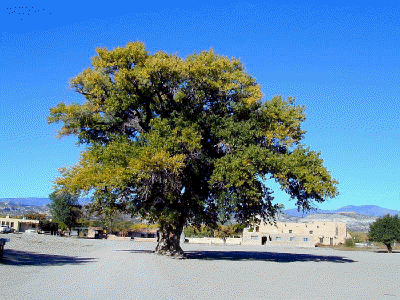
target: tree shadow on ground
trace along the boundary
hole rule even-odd
[[[185,254],[187,259],[207,260],[219,260],[242,261],[266,261],[279,262],[283,263],[307,261],[318,262],[346,263],[352,263],[357,261],[340,256],[304,254],[289,253],[269,252],[245,251],[186,251]]]
[[[154,250],[134,250],[128,249],[130,250],[115,250],[118,251],[124,252],[139,253],[145,253],[150,254],[154,253]]]
[[[331,256],[307,254],[286,253],[274,252],[241,251],[185,251],[185,259],[210,260],[219,260],[242,261],[261,261],[284,262],[282,263],[288,262],[311,261],[318,262],[349,263],[357,262],[358,261],[339,256]],[[155,252],[151,250],[117,250],[120,251],[126,251],[137,254],[152,254]]]
[[[91,262],[95,259],[93,258],[83,258],[70,256],[56,255],[44,254],[31,252],[12,250],[14,249],[5,249],[4,252],[3,258],[0,262],[0,264],[6,265],[25,266],[43,266],[56,265],[75,264],[79,264]]]

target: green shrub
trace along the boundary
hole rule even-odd
[[[351,238],[348,239],[347,238],[345,243],[346,247],[355,247],[355,243],[353,239]]]
[[[367,242],[368,236],[367,238],[367,233],[362,232],[350,231],[349,233],[355,243],[363,243]]]
[[[213,237],[214,235],[214,230],[211,228],[207,226],[202,225],[198,228],[197,228],[194,226],[187,226],[184,228],[184,232],[186,237],[196,237],[200,238],[205,237]]]

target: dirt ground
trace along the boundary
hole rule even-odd
[[[0,267],[2,278],[0,293],[3,299],[400,299],[400,252],[394,253],[355,251],[343,251],[326,248],[303,249],[299,248],[259,246],[226,246],[185,244],[181,246],[187,254],[187,259],[181,260],[159,256],[150,252],[155,248],[155,243],[126,241],[93,240],[29,234],[0,235],[11,240],[5,245],[4,260]]]

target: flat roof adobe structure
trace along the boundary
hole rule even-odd
[[[284,245],[307,246],[312,247],[318,244],[329,245],[337,245],[345,242],[350,236],[345,223],[341,222],[313,222],[305,223],[283,222],[276,222],[276,225],[267,223],[250,228],[245,228],[243,232],[243,244],[256,245]]]
[[[0,225],[6,225],[18,232],[23,232],[29,229],[33,229],[38,230],[39,222],[39,220],[28,220],[25,218],[17,219],[19,218],[11,218],[8,216],[4,217],[6,218],[0,218]]]

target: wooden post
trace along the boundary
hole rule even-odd
[[[10,239],[0,238],[0,260],[4,259],[3,258],[4,248],[5,243],[10,241],[8,240]]]

